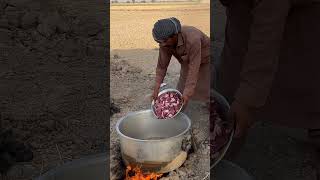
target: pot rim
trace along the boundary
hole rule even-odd
[[[130,112],[125,116],[123,117],[119,120],[118,121],[116,125],[116,130],[118,134],[122,137],[124,137],[131,140],[139,142],[157,142],[166,141],[171,139],[178,138],[184,135],[190,130],[191,126],[191,121],[189,117],[185,114],[181,112],[180,114],[186,119],[188,123],[188,127],[181,133],[177,135],[167,138],[162,139],[158,139],[148,140],[138,139],[124,135],[120,130],[119,127],[120,123],[129,116],[135,114],[139,114],[153,111],[149,109],[150,110],[144,110],[132,112]]]

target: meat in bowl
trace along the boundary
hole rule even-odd
[[[177,113],[179,113],[182,108],[183,103],[182,100],[181,94],[175,91],[168,91],[159,95],[153,104],[153,109],[155,116],[159,119],[166,119],[174,117]]]

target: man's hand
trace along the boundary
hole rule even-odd
[[[156,84],[154,88],[154,89],[153,93],[151,97],[151,102],[152,100],[156,101],[157,98],[159,93],[160,85],[161,84]]]
[[[229,111],[228,115],[228,119],[233,122],[235,121],[236,123],[235,137],[238,138],[245,136],[249,128],[252,126],[253,122],[253,115],[249,108],[249,107],[240,103],[235,100],[232,104]]]
[[[182,101],[184,102],[182,102],[184,107],[186,107],[189,101],[189,96],[183,95],[182,97]]]

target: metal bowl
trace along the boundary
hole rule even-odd
[[[144,111],[133,112],[122,118],[117,123],[116,130],[120,138],[120,142],[121,152],[123,160],[126,165],[139,165],[143,171],[147,171],[156,172],[176,158],[181,151],[182,141],[185,135],[191,126],[191,121],[188,116],[183,113],[181,113],[169,121],[160,121],[153,115],[151,110],[142,110]]]
[[[226,145],[219,151],[215,153],[216,158],[212,160],[211,161],[211,168],[215,166],[222,160],[228,149],[232,141],[233,135],[234,137],[235,127],[235,123],[231,133],[230,134],[229,139]],[[230,106],[227,100],[220,94],[216,91],[213,91],[213,96],[217,102],[220,108],[221,108],[221,112],[220,112],[223,117],[221,118],[226,118],[228,112],[230,108]]]
[[[178,93],[182,100],[182,93],[175,89],[170,88],[166,88],[168,89],[165,89],[159,92],[158,96],[159,96],[165,93],[170,92],[174,92]],[[154,116],[157,117],[155,113],[154,103],[154,99],[151,104],[151,109],[152,111]],[[182,105],[177,113],[170,118],[164,118],[167,119],[171,119],[178,115],[181,111],[183,107],[183,105]]]

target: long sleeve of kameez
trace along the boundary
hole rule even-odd
[[[199,71],[201,63],[201,39],[199,38],[197,39],[196,39],[190,48],[190,54],[189,58],[188,71],[186,79],[185,88],[183,94],[190,97],[194,94],[196,85],[197,85]]]
[[[250,107],[258,108],[264,105],[270,92],[277,68],[278,64],[279,53],[284,31],[286,22],[290,7],[290,0],[258,0],[252,12],[253,14],[253,22],[251,27],[250,38],[248,42],[248,50],[244,60],[240,76],[240,84],[235,94],[235,99],[240,102]]]
[[[169,65],[172,55],[172,54],[169,50],[169,49],[164,47],[160,47],[159,51],[158,64],[157,62],[156,73],[156,84],[161,84],[163,81],[167,71],[167,69]]]

